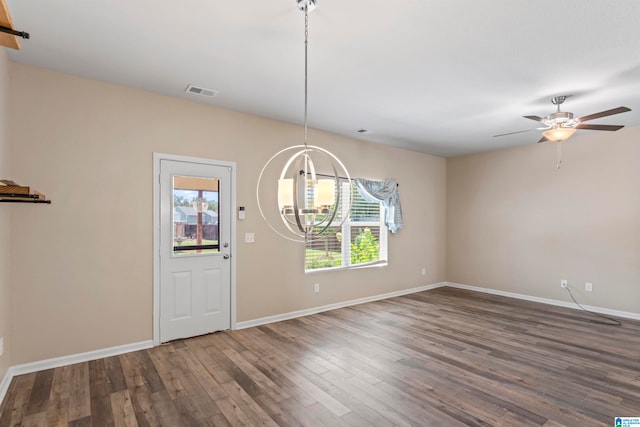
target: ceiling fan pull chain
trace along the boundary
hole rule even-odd
[[[558,171],[559,170],[562,162],[562,150],[561,146],[562,144],[563,143],[559,142],[557,144],[557,163],[556,167]]]

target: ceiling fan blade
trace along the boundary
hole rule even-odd
[[[538,129],[530,129],[526,130],[523,130],[506,133],[501,134],[493,135],[493,137],[498,137],[521,133],[533,131]]]
[[[539,143],[540,143],[548,141],[548,139],[547,138],[543,136],[538,142]]]
[[[536,116],[522,116],[525,118],[536,121],[543,122],[544,122],[544,119],[542,117]]]
[[[624,125],[608,125],[588,124],[580,124],[575,127],[578,129],[597,130],[604,131],[616,131],[624,127]]]
[[[616,108],[600,112],[585,116],[579,118],[578,120],[579,122],[583,122],[599,118],[617,114],[629,111],[632,111],[629,108],[621,106],[621,107]]]

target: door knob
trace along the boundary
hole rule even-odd
[[[224,254],[223,257],[225,259],[229,259],[230,257],[230,255],[228,254]]]

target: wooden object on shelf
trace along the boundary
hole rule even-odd
[[[4,179],[0,180],[0,195],[5,194],[26,194],[26,195],[30,194],[30,187],[26,186],[21,186],[13,181]]]
[[[7,27],[13,29],[13,25],[7,5],[5,0],[0,0],[0,26]],[[0,45],[14,49],[19,50],[20,48],[20,44],[17,36],[5,33],[0,33]]]
[[[37,191],[31,191],[30,187],[20,185],[11,180],[2,179],[0,182],[0,202],[7,203],[51,203],[51,201],[47,200],[45,195]]]

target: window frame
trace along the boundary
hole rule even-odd
[[[385,216],[385,209],[382,203],[378,201],[379,209],[379,216],[377,221],[351,221],[354,205],[351,206],[350,211],[346,212],[346,206],[341,203],[340,207],[341,211],[340,219],[334,220],[331,227],[339,226],[342,217],[347,214],[347,218],[341,226],[340,231],[342,235],[340,246],[340,251],[341,265],[333,267],[324,267],[308,269],[306,251],[311,248],[305,243],[304,270],[305,274],[312,274],[320,272],[377,267],[382,267],[388,265],[388,238],[389,232],[384,220]],[[369,262],[355,264],[351,264],[351,251],[352,235],[351,230],[356,227],[367,228],[379,227],[378,240],[379,251],[377,260]],[[341,179],[342,189],[342,200],[354,193],[354,195],[359,191],[353,181],[351,181],[351,187],[345,186],[349,182]],[[365,203],[375,203],[364,200]]]

